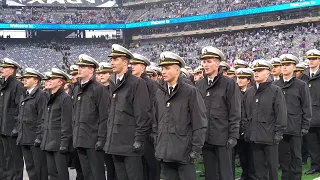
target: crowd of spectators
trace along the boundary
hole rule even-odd
[[[105,8],[97,8],[83,9],[60,7],[23,7],[9,8],[0,7],[0,23],[47,23],[70,24],[89,24],[112,23],[121,23],[142,21],[153,20],[157,20],[167,18],[179,17],[204,14],[221,12],[230,11],[248,8],[258,7],[293,2],[304,1],[306,0],[227,0],[182,0],[178,1],[162,2],[142,5],[144,6],[136,6]],[[132,16],[135,18],[130,18]]]
[[[231,64],[236,59],[242,59],[251,62],[257,59],[277,57],[286,52],[294,54],[302,58],[306,51],[306,50],[320,47],[320,24],[316,23],[310,23],[299,26],[293,26],[274,28],[242,31],[226,33],[218,33],[206,36],[182,37],[173,38],[165,40],[155,40],[151,41],[149,40],[131,44],[132,50],[138,52],[155,61],[157,61],[159,54],[164,51],[173,51],[177,53],[186,60],[187,63],[192,67],[199,65],[199,59],[201,52],[201,48],[209,45],[217,47],[223,50],[228,60]]]
[[[143,14],[138,18],[131,20],[135,22],[138,21],[147,21],[163,19],[169,18],[190,16],[214,13],[231,11],[252,8],[267,6],[287,3],[296,2],[301,2],[306,0],[262,0],[264,1],[258,0],[184,0],[180,1],[176,1],[164,3],[159,3],[152,5],[151,4],[145,14]]]
[[[185,23],[173,25],[162,26],[146,28],[139,29],[132,33],[135,37],[139,35],[142,36],[156,34],[163,34],[179,32],[186,31],[191,31],[209,29],[213,29],[217,32],[222,31],[227,29],[225,28],[232,26],[236,26],[250,24],[256,24],[268,22],[274,22],[284,20],[296,19],[310,17],[316,17],[320,16],[319,7],[314,9],[310,9],[304,12],[296,11],[298,12],[291,12],[290,14],[284,13],[280,13],[268,15],[264,15],[252,17],[247,17],[247,16],[229,19],[220,19],[213,21],[209,21],[189,23]]]
[[[48,24],[52,23],[59,24],[92,24],[115,23],[125,23],[127,17],[131,14],[132,10],[125,8],[109,8],[89,9],[85,10],[81,9],[74,9],[63,7],[25,7],[21,8],[16,8],[12,9],[4,8],[0,9],[0,22],[5,23],[38,23]]]
[[[140,42],[134,42],[129,47],[132,52],[141,54],[147,57],[154,62],[159,62],[159,54],[164,51],[171,51],[179,54],[186,62],[190,66],[194,68],[198,66],[200,62],[199,58],[201,53],[201,49],[206,46],[215,46],[222,50],[225,54],[230,64],[236,59],[242,59],[250,62],[261,58],[270,59],[274,57],[278,57],[284,53],[291,53],[297,56],[303,61],[304,55],[307,50],[315,48],[320,48],[320,24],[314,23],[309,23],[303,25],[241,31],[234,32],[218,33],[207,35],[201,35],[186,37],[181,37],[166,39],[145,40]],[[108,56],[111,52],[111,44],[116,43],[121,44],[121,40],[85,39],[72,39],[54,43],[46,42],[34,42],[34,40],[29,39],[25,41],[17,41],[5,39],[0,40],[1,47],[0,50],[0,58],[7,57],[15,59],[26,67],[30,66],[38,68],[44,72],[59,63],[63,57],[68,59],[71,64],[76,61],[79,55],[83,53],[87,54],[95,58],[99,61],[109,61]]]

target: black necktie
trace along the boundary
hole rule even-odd
[[[26,96],[29,96],[29,92],[27,90],[26,92]]]
[[[81,88],[83,88],[86,84],[87,83],[83,83],[82,85],[81,83]]]
[[[209,80],[209,86],[213,85],[213,80]]]
[[[174,89],[173,87],[169,87],[169,95],[171,95]]]
[[[118,87],[119,85],[120,87],[121,82],[120,78],[119,80],[118,78],[116,83]]]
[[[313,78],[314,77],[314,73],[311,73],[311,77]]]

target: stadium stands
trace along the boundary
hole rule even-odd
[[[189,66],[196,67],[199,63],[199,55],[202,47],[210,45],[218,47],[224,51],[230,63],[235,59],[243,59],[250,62],[256,59],[265,58],[267,59],[278,56],[287,52],[295,54],[302,60],[306,50],[314,48],[319,48],[320,38],[320,25],[311,23],[293,27],[292,26],[277,28],[262,29],[225,33],[218,33],[207,36],[200,35],[191,37],[180,37],[168,39],[148,40],[132,43],[129,49],[133,52],[139,53],[149,58],[154,62],[158,62],[160,53],[167,50],[175,52],[181,55],[186,61]],[[30,66],[45,71],[54,66],[62,67],[62,60],[66,52],[68,55],[68,60],[71,64],[75,62],[80,54],[85,53],[95,58],[100,61],[107,61],[111,50],[111,44],[120,42],[116,40],[91,39],[93,40],[80,39],[72,40],[74,39],[66,40],[59,44],[70,47],[70,50],[55,50],[51,43],[47,43],[35,41],[29,39],[16,41],[17,40],[4,39],[0,41],[3,51],[0,47],[0,58],[9,57],[14,59],[21,63],[25,67]]]
[[[320,34],[317,32],[320,30],[319,26],[313,25],[308,26],[302,26],[268,29],[262,29],[247,31],[214,34],[206,37],[197,36],[195,37],[179,37],[166,40],[144,41],[140,43],[131,45],[139,48],[133,48],[132,51],[138,52],[155,61],[157,60],[159,54],[163,51],[172,51],[177,53],[184,58],[190,67],[196,67],[199,63],[200,51],[202,47],[210,45],[215,46],[223,50],[226,55],[229,62],[233,62],[236,59],[243,59],[250,62],[256,59],[264,58],[268,59],[273,57],[277,57],[286,52],[292,53],[302,58],[306,50],[318,47]]]
[[[48,7],[34,7],[32,8],[13,8],[15,9],[2,8],[0,11],[0,22],[5,23],[38,23],[51,24],[49,23],[58,24],[90,24],[113,23],[125,23],[128,15],[132,13],[132,10],[125,8],[105,8],[94,10],[86,10],[66,8]]]
[[[266,0],[262,1],[258,0],[212,0],[180,0],[182,1],[165,2],[161,2],[153,4],[146,4],[141,6],[114,8],[81,9],[60,7],[32,7],[0,8],[0,22],[5,23],[46,23],[69,24],[89,24],[112,23],[125,23],[142,21],[157,20],[167,18],[179,17],[221,12],[250,8],[293,2],[299,2],[305,0]]]

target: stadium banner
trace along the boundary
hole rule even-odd
[[[148,21],[144,22],[130,23],[126,24],[126,28],[136,28],[152,26],[164,25],[182,23],[210,20],[217,19],[232,17],[239,16],[249,15],[279,11],[286,10],[316,6],[320,5],[320,0],[310,0],[312,1],[307,1],[292,3],[277,5],[263,7],[257,8],[253,8],[241,10],[211,14],[202,15],[185,17],[179,18],[171,18],[162,20]]]
[[[148,27],[173,24],[193,22],[209,20],[225,18],[239,16],[251,15],[256,14],[266,13],[294,9],[311,7],[320,5],[320,0],[310,0],[312,1],[307,1],[292,3],[277,5],[263,7],[257,8],[253,8],[241,10],[211,14],[202,15],[185,17],[179,18],[172,18],[161,20],[149,21],[133,23],[123,24],[4,24],[0,23],[0,29],[29,29],[50,30],[60,30],[58,29],[67,30],[91,30],[112,29],[116,29],[137,28]]]
[[[7,0],[6,3],[9,6],[55,6],[74,7],[117,7],[116,0]]]
[[[36,29],[43,30],[89,30],[108,29],[123,29],[125,28],[125,24],[1,24],[0,22],[0,29],[19,29],[32,30]]]

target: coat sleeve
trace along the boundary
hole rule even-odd
[[[15,125],[14,128],[17,129],[18,129],[19,125],[18,114],[19,116],[19,108],[21,97],[24,94],[25,90],[22,83],[19,82],[16,87],[14,95],[14,102],[17,108],[17,112],[14,116]]]
[[[245,101],[244,99],[245,95],[241,95],[241,116],[240,127],[239,134],[241,134],[245,132],[245,124],[247,121],[246,117],[247,117],[245,110]]]
[[[277,87],[274,105],[275,118],[275,133],[278,134],[282,135],[287,126],[287,110],[285,98],[280,87]]]
[[[230,82],[227,91],[227,104],[229,116],[229,138],[232,137],[238,139],[239,137],[239,131],[241,116],[241,100],[240,93],[241,93],[235,82],[233,80],[231,81]]]
[[[310,126],[310,122],[312,118],[312,109],[310,93],[306,83],[302,83],[304,84],[304,87],[301,87],[301,97],[302,113],[302,129],[306,129],[309,130]]]
[[[72,120],[72,100],[70,96],[68,96],[64,98],[62,102],[61,115],[61,142],[60,147],[69,147],[70,139],[71,141],[72,131],[72,124],[71,126]]]
[[[110,101],[108,91],[105,87],[101,86],[102,87],[98,88],[96,93],[97,93],[95,97],[96,97],[97,107],[99,114],[98,134],[98,141],[100,141],[104,144],[106,140],[107,130],[108,113],[109,111]]]
[[[158,135],[158,102],[156,98],[156,96],[157,90],[155,93],[155,98],[153,106],[153,116],[154,118],[151,123],[152,123],[151,135],[153,142],[154,146],[156,146],[157,139]]]
[[[36,132],[37,136],[37,139],[40,139],[41,141],[42,137],[43,123],[43,119],[44,109],[46,105],[48,98],[47,100],[47,96],[44,92],[42,93],[41,94],[37,103],[37,116],[38,114],[37,121],[37,128]]]
[[[201,152],[201,150],[204,144],[207,128],[208,125],[208,121],[206,115],[206,110],[204,101],[198,89],[194,88],[191,95],[190,94],[189,104],[189,108],[191,112],[191,121],[193,133],[192,136],[192,151],[199,152],[197,153]]]
[[[152,95],[150,95],[151,99],[150,97],[151,103],[151,124],[152,130],[151,132],[153,137],[154,135],[154,133],[157,132],[155,125],[156,125],[156,94],[158,87],[156,82],[155,81],[151,81],[153,82],[152,85],[152,89],[150,93],[152,93]]]
[[[144,141],[149,130],[151,121],[150,120],[151,109],[151,105],[147,86],[145,82],[141,79],[138,80],[137,86],[134,92],[133,107],[134,116],[136,124],[135,141],[141,142],[145,142]]]

